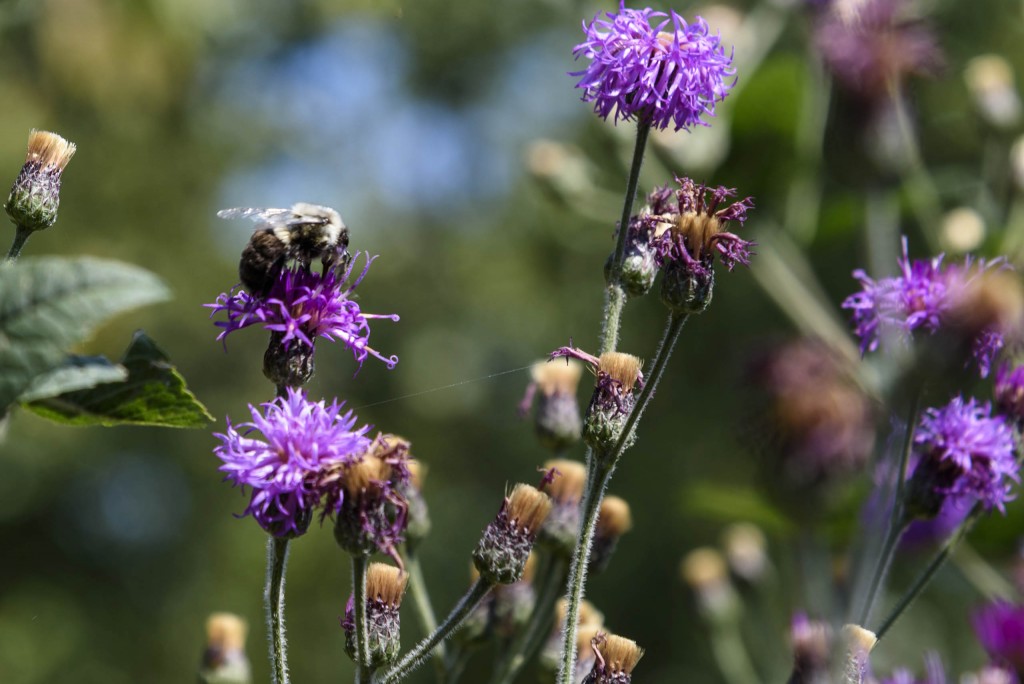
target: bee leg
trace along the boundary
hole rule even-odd
[[[339,247],[323,254],[321,260],[324,276],[333,268],[338,277],[343,277],[347,271],[351,262],[352,258],[351,254],[347,251],[347,246],[339,246]]]

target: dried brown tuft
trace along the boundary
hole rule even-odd
[[[617,352],[606,352],[599,357],[599,371],[604,373],[620,383],[625,393],[631,392],[639,379],[642,366],[642,360],[633,355]]]
[[[634,641],[611,634],[599,634],[595,639],[594,645],[604,663],[605,672],[630,674],[643,655],[643,650]]]
[[[606,538],[614,537],[618,538],[630,530],[632,526],[631,511],[628,503],[622,498],[615,496],[607,496],[603,500],[599,510],[599,516],[597,522],[597,535]]]
[[[534,382],[542,393],[549,396],[557,393],[575,395],[582,375],[582,365],[576,361],[567,359],[567,363],[560,360],[556,361],[544,361],[536,363],[531,367],[531,375]]]
[[[530,535],[534,534],[547,517],[550,512],[552,504],[548,496],[530,485],[520,483],[515,486],[507,499],[507,516],[518,525],[526,529]]]
[[[391,474],[391,467],[379,457],[373,454],[367,454],[358,462],[346,468],[343,477],[344,485],[349,494],[354,495],[365,490],[375,481],[387,481]]]
[[[561,504],[576,504],[581,500],[586,482],[586,468],[582,463],[566,459],[554,459],[544,463],[544,470],[548,471],[553,468],[558,472],[546,489],[553,500]]]
[[[206,623],[207,641],[207,646],[212,649],[216,649],[220,651],[240,651],[244,649],[247,632],[247,624],[243,619],[236,615],[229,613],[213,613],[208,618]]]
[[[602,625],[594,623],[583,624],[581,623],[577,631],[577,649],[580,655],[581,660],[586,659],[588,660],[593,658],[593,641],[602,630]]]
[[[970,281],[959,300],[954,306],[952,313],[952,322],[963,330],[969,336],[974,336],[986,330],[994,330],[1013,338],[1019,337],[1024,325],[1024,294],[1019,277],[1011,271],[1003,270],[989,270],[979,274]]]
[[[531,551],[526,561],[521,579],[520,580],[521,583],[531,583],[535,573],[537,560],[536,555],[533,551]]]
[[[76,151],[76,146],[59,135],[50,132],[33,129],[30,133],[26,158],[26,162],[38,162],[43,166],[56,166],[60,171],[64,169]]]
[[[580,601],[578,609],[578,625],[590,625],[598,627],[604,624],[604,615],[590,602],[584,599]],[[555,627],[560,629],[562,624],[566,620],[567,606],[567,602],[565,598],[560,598],[555,605]]]
[[[711,239],[722,231],[722,224],[716,216],[691,211],[687,211],[678,215],[675,222],[670,228],[675,234],[685,237],[688,245],[693,252],[694,258],[700,260],[706,256],[707,250],[711,249],[712,243]]]
[[[727,578],[727,565],[721,554],[715,549],[708,547],[703,547],[691,551],[684,559],[682,565],[682,574],[685,581],[696,590],[700,590],[720,584]]]
[[[408,576],[398,568],[382,563],[371,563],[367,569],[366,582],[366,592],[368,600],[377,600],[394,607],[399,606],[407,584]]]
[[[419,461],[415,459],[410,459],[407,464],[410,476],[410,483],[415,490],[422,491],[422,484],[429,469]]]

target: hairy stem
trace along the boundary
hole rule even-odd
[[[433,651],[437,645],[450,636],[460,627],[466,618],[481,601],[491,589],[493,585],[480,577],[434,632],[420,642],[397,663],[377,680],[377,684],[395,684],[403,679],[420,665]]]
[[[357,684],[365,684],[371,681],[372,671],[369,666],[370,658],[369,652],[367,618],[366,601],[366,576],[369,558],[367,554],[352,555],[352,589],[354,606],[356,654],[356,675],[355,680]]]
[[[284,597],[285,576],[289,546],[289,540],[270,536],[267,546],[267,571],[264,598],[269,636],[268,641],[273,684],[288,684],[287,649],[284,615],[285,602]]]
[[[15,236],[6,258],[6,262],[13,263],[18,259],[25,244],[33,231],[17,226]]]
[[[424,636],[429,635],[437,629],[437,622],[418,556],[413,547],[406,544],[405,563],[406,570],[409,574],[409,589],[416,615]],[[444,681],[446,672],[445,661],[446,654],[444,642],[437,645],[433,652],[434,659],[439,681]]]
[[[570,569],[567,590],[567,608],[558,684],[571,684],[576,656],[576,640],[579,605],[584,593],[586,575],[597,517],[604,494],[613,472],[638,421],[654,393],[689,315],[672,312],[669,316],[665,331],[655,356],[650,375],[624,425],[620,436],[613,448],[605,453],[593,453],[588,461],[592,472],[582,503],[581,526]]]

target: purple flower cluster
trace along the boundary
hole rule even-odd
[[[979,502],[987,509],[995,508],[1005,513],[1005,503],[1012,500],[1010,481],[1019,482],[1019,467],[1015,459],[1016,440],[1012,426],[1001,416],[992,416],[990,404],[976,402],[973,398],[966,400],[959,396],[953,398],[946,407],[926,410],[914,435],[915,451],[920,457],[913,476],[915,480],[930,483],[935,493],[942,497],[962,500],[969,505]]]
[[[591,60],[585,70],[569,73],[580,78],[576,86],[584,90],[582,100],[594,103],[594,111],[605,120],[614,112],[614,121],[635,119],[659,129],[666,129],[671,123],[677,130],[707,124],[701,120],[702,115],[714,116],[716,102],[723,100],[736,82],[726,80],[735,74],[731,55],[726,55],[719,36],[710,34],[707,23],[700,17],[690,24],[673,11],[667,14],[649,9],[637,10],[626,8],[623,1],[617,13],[610,12],[602,19],[599,13],[589,25],[584,23],[585,41],[574,48],[573,55]]]
[[[978,611],[973,618],[974,630],[983,648],[997,665],[1008,667],[1019,676],[1024,674],[1024,607],[1000,601],[989,605]]]
[[[366,437],[369,427],[356,427],[357,419],[351,410],[342,414],[342,406],[336,401],[329,405],[308,400],[303,392],[289,388],[286,395],[259,407],[250,405],[252,421],[233,426],[229,419],[225,433],[214,435],[222,442],[213,451],[224,463],[219,468],[234,485],[252,488],[250,501],[243,515],[252,515],[267,532],[280,537],[302,534],[326,494],[317,484],[317,475],[327,467],[357,462],[372,442]]]
[[[841,307],[851,310],[855,333],[860,339],[861,354],[874,350],[890,336],[905,340],[918,331],[931,335],[943,329],[963,302],[976,278],[991,268],[1002,266],[1002,260],[954,265],[944,264],[943,254],[928,260],[911,260],[908,255],[907,239],[902,240],[903,254],[898,260],[899,275],[874,280],[861,269],[853,271],[853,277],[859,281],[862,289],[846,298]],[[1005,344],[1003,330],[987,328],[977,332],[971,343],[971,354],[983,378],[987,376],[996,355]]]
[[[355,258],[344,273],[338,274],[334,269],[321,274],[299,267],[284,270],[265,297],[257,296],[239,288],[219,295],[215,303],[206,305],[213,310],[211,317],[224,312],[228,320],[215,322],[221,331],[216,339],[223,340],[233,332],[257,324],[278,335],[285,349],[294,344],[312,347],[317,337],[339,341],[351,350],[357,362],[361,364],[370,354],[392,368],[398,363],[397,356],[386,357],[369,346],[370,319],[400,320],[395,314],[380,315],[364,313],[351,295],[367,273],[374,258],[367,256],[365,265],[359,276],[349,283]]]

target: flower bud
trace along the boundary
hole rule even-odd
[[[420,461],[411,458],[407,464],[410,476],[408,486],[403,488],[402,493],[408,503],[407,522],[405,533],[406,544],[411,546],[423,540],[429,533],[431,526],[427,504],[421,492],[422,482],[426,475],[427,469]]]
[[[679,314],[700,314],[706,310],[712,298],[715,277],[713,270],[693,269],[683,261],[673,261],[666,265],[661,287],[661,300],[672,311]]]
[[[638,357],[618,352],[607,352],[599,357],[597,365],[597,385],[584,419],[583,437],[585,442],[600,453],[611,451],[619,439],[629,414],[635,403],[634,388],[642,386],[641,361]],[[624,446],[629,447],[635,438],[633,436]]]
[[[870,652],[878,641],[874,633],[862,627],[848,623],[842,629],[846,651],[844,666],[844,684],[863,684],[868,669]]]
[[[578,607],[577,652],[578,650],[577,671],[582,669],[583,675],[588,674],[593,664],[593,654],[590,644],[592,639],[604,624],[604,616],[588,600],[581,600]],[[562,636],[565,626],[567,610],[567,600],[561,597],[555,605],[555,618],[552,631],[539,656],[539,664],[542,670],[553,673],[559,670],[562,644]],[[577,676],[574,681],[580,681],[584,676]],[[580,667],[586,662],[585,668]]]
[[[208,619],[206,625],[207,645],[202,657],[199,673],[199,679],[202,684],[250,684],[252,680],[250,664],[244,650],[247,631],[247,624],[239,617],[229,613],[213,613]]]
[[[601,502],[590,559],[590,572],[594,573],[601,572],[606,568],[614,552],[620,537],[631,529],[632,525],[631,514],[629,504],[622,498],[615,496],[606,496]]]
[[[986,54],[974,58],[969,61],[964,73],[964,77],[975,106],[982,117],[988,124],[996,128],[1012,130],[1020,120],[1022,107],[1020,97],[1014,85],[1013,69],[1009,62],[1001,56],[993,54]]]
[[[576,395],[583,368],[577,362],[557,363],[547,361],[537,363],[531,369],[532,381],[520,406],[520,413],[523,417],[528,412],[535,393],[539,392],[539,398],[535,416],[535,431],[542,445],[559,454],[580,440],[582,421]]]
[[[948,212],[944,217],[940,232],[940,241],[944,249],[950,252],[963,254],[978,248],[984,240],[986,231],[984,220],[976,210],[968,207],[958,207]]]
[[[504,500],[497,516],[486,528],[473,555],[473,561],[483,580],[492,584],[511,584],[521,579],[538,530],[551,510],[551,503],[547,495],[526,484],[517,484]]]
[[[769,560],[766,551],[766,541],[764,533],[756,525],[748,523],[736,523],[728,527],[723,534],[723,546],[730,569],[737,576],[749,582],[754,583],[762,579],[768,569]]]
[[[793,616],[791,624],[791,641],[794,662],[789,684],[830,684],[831,633],[827,623],[811,620],[804,613],[798,613]]]
[[[314,346],[294,343],[286,344],[282,342],[284,333],[275,331],[271,333],[269,344],[264,356],[263,372],[266,378],[279,387],[300,388],[307,384],[314,374]]]
[[[643,655],[643,650],[633,641],[611,634],[600,632],[591,640],[595,662],[590,673],[584,681],[584,684],[631,684],[631,673]]]
[[[642,214],[630,218],[623,259],[620,267],[618,281],[628,295],[635,298],[645,295],[652,287],[660,269],[657,259],[657,250],[652,242],[654,232],[649,217]],[[605,277],[607,282],[614,282],[613,265],[615,251],[607,259],[605,266]]]
[[[538,538],[540,544],[557,554],[567,558],[571,556],[575,547],[580,521],[580,502],[582,498],[587,477],[586,468],[582,463],[565,459],[550,460],[544,464],[544,470],[552,474],[554,479],[543,489],[551,498],[552,504],[551,512],[542,526]]]
[[[512,584],[496,586],[493,591],[492,622],[494,632],[500,637],[507,638],[512,636],[527,624],[536,604],[536,593],[532,583],[536,561],[536,554],[531,552],[525,565],[522,577],[519,581]]]
[[[741,608],[738,597],[729,579],[726,562],[718,551],[708,546],[691,551],[683,560],[681,568],[684,581],[693,589],[700,609],[712,621],[729,621],[735,618]]]
[[[62,172],[75,152],[76,146],[58,135],[51,132],[32,130],[29,137],[26,160],[12,188],[5,208],[12,221],[20,230],[33,231],[45,229],[53,225],[57,218]]]
[[[381,563],[370,563],[366,575],[366,603],[367,645],[371,668],[375,669],[394,661],[400,652],[400,621],[399,608],[409,577],[398,568]],[[354,603],[354,597],[350,597],[342,625],[345,632],[345,650],[353,660],[357,660],[357,652]]]

